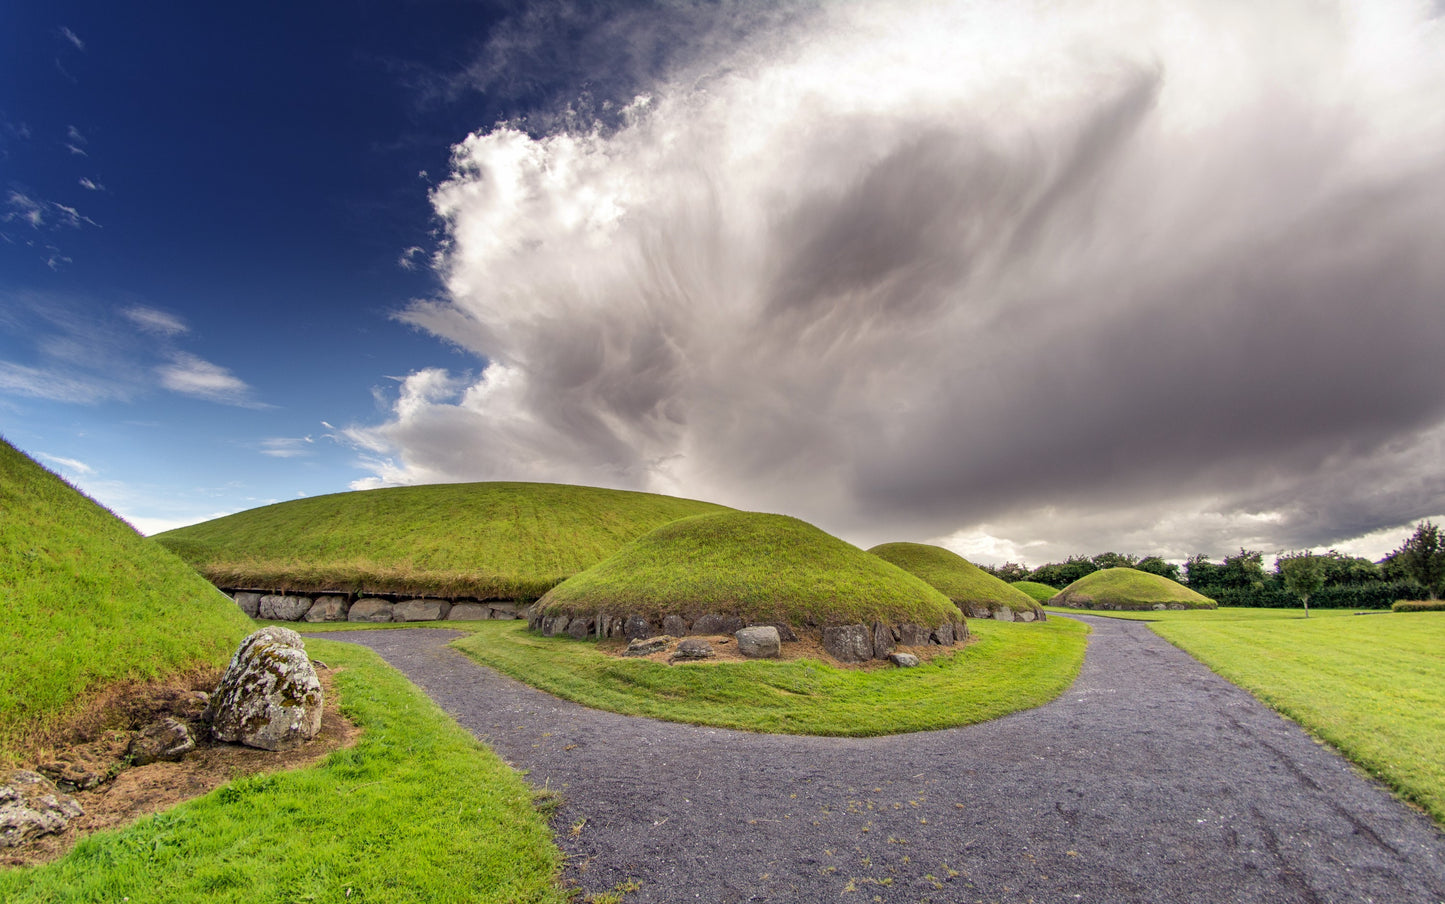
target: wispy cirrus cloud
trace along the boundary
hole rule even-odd
[[[59,229],[78,229],[86,225],[99,228],[99,224],[79,212],[76,208],[32,196],[12,189],[7,195],[5,212],[0,214],[0,222],[25,224],[36,230]]]
[[[167,337],[172,337],[189,332],[188,326],[176,316],[161,310],[146,306],[131,306],[121,310],[121,314],[146,333]]]
[[[1437,213],[1445,207],[1445,30],[1423,5],[1399,1],[1240,4],[1075,1],[1041,7],[998,2],[824,4],[763,35],[696,34],[642,97],[592,128],[566,116],[482,129],[454,148],[453,174],[431,196],[447,231],[438,258],[446,295],[410,306],[402,319],[476,355],[484,368],[472,378],[429,367],[404,378],[386,421],[349,430],[374,473],[365,484],[496,478],[548,479],[658,490],[798,514],[860,540],[941,538],[1044,558],[1093,549],[1227,553],[1244,538],[1268,548],[1328,544],[1445,510],[1444,404],[1434,363],[1445,340],[1445,235]],[[487,60],[469,73],[477,87],[525,83],[530,50],[552,25],[523,16],[515,27],[510,69]],[[600,13],[624,63],[659,36],[644,17]]]
[[[68,27],[62,25],[58,30],[59,35],[76,49],[82,52],[86,50],[85,42],[72,30]]]
[[[260,444],[260,450],[261,454],[271,457],[286,459],[307,456],[312,454],[314,450],[314,439],[310,436],[303,437],[275,437],[262,440]]]
[[[270,407],[255,400],[249,385],[225,368],[187,352],[174,352],[170,362],[156,368],[162,387],[173,392],[212,402],[249,408]]]
[[[38,451],[37,456],[46,461],[56,465],[71,473],[82,476],[95,474],[95,469],[89,465],[76,459],[52,455]]]

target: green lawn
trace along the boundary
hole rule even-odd
[[[1301,610],[1227,608],[1212,611],[1110,612],[1106,616],[1151,621],[1151,629],[1342,752],[1347,757],[1445,824],[1445,630],[1445,616],[1434,613],[1390,613],[1356,616],[1345,610],[1314,610],[1306,620]]]
[[[666,665],[643,660],[614,658],[597,651],[595,643],[562,637],[545,638],[528,632],[522,622],[486,622],[455,646],[478,661],[552,694],[595,708],[674,721],[763,732],[847,736],[877,735],[946,728],[980,722],[1044,704],[1061,694],[1076,677],[1084,656],[1087,629],[1077,621],[1061,620],[1030,624],[972,620],[968,623],[978,642],[913,669],[882,668],[873,670],[838,669],[809,660]]]
[[[659,495],[556,484],[498,482],[386,488],[291,500],[159,534],[155,537],[221,586],[318,591],[331,589],[533,600],[567,577],[589,567],[650,530],[685,516],[730,510],[714,504]]]
[[[488,902],[566,902],[556,883],[561,858],[523,780],[371,651],[347,644],[308,639],[308,652],[332,665],[346,714],[365,728],[360,743],[308,769],[236,780],[212,793],[120,830],[90,836],[60,861],[41,867],[0,872],[0,900],[13,904],[40,902],[319,902],[385,904]]]

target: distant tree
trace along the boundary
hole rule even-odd
[[[1028,580],[1061,589],[1073,582],[1098,570],[1097,566],[1088,557],[1071,555],[1064,563],[1049,563],[1039,567],[1029,574]]]
[[[1188,558],[1184,567],[1185,583],[1190,587],[1197,590],[1202,587],[1213,587],[1219,584],[1222,567],[1212,561],[1203,554],[1197,554]]]
[[[1244,589],[1249,588],[1260,588],[1265,584],[1266,576],[1263,567],[1263,553],[1259,551],[1241,549],[1238,555],[1225,557],[1219,575],[1221,586]]]
[[[1007,562],[1002,565],[986,569],[996,577],[1009,583],[1028,579],[1030,572],[1023,564],[1012,562]]]
[[[1148,556],[1138,561],[1133,567],[1141,571],[1161,576],[1174,581],[1181,581],[1180,566],[1169,562],[1158,556]]]
[[[1436,600],[1445,589],[1445,550],[1439,530],[1432,522],[1426,521],[1419,524],[1414,534],[1391,557],[1410,579],[1421,585],[1427,592],[1430,600]]]
[[[1307,550],[1280,556],[1277,560],[1276,568],[1290,593],[1300,597],[1304,605],[1305,617],[1309,618],[1309,598],[1324,586],[1326,578],[1326,557],[1317,556]]]
[[[1136,556],[1111,552],[1105,552],[1094,556],[1090,561],[1100,570],[1116,567],[1135,567],[1138,560]]]

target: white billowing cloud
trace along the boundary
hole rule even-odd
[[[387,421],[346,433],[369,454],[370,485],[468,479],[549,479],[673,492],[803,516],[861,542],[942,537],[977,554],[1045,560],[1059,551],[1189,552],[1327,544],[1445,509],[1445,467],[1438,452],[1445,410],[1434,362],[1445,339],[1445,104],[1445,27],[1417,2],[1227,3],[1070,2],[1042,8],[999,1],[949,4],[886,2],[828,5],[786,34],[690,63],[635,103],[617,129],[532,136],[505,125],[471,135],[454,149],[453,174],[431,196],[448,236],[438,256],[447,296],[411,306],[402,317],[485,361],[475,379],[427,369],[405,378]]]
[[[205,400],[243,407],[262,407],[251,398],[251,389],[244,381],[236,377],[227,369],[186,352],[176,352],[170,363],[157,367],[161,386],[167,390]]]
[[[188,332],[188,326],[176,316],[152,307],[137,305],[122,309],[121,314],[146,333],[166,337],[171,337]]]

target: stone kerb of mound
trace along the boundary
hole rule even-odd
[[[524,619],[527,603],[523,602],[462,599],[450,600],[422,598],[359,596],[344,593],[298,594],[260,590],[230,590],[223,591],[234,600],[242,611],[251,618],[281,621],[382,623],[449,620],[458,621]]]
[[[827,652],[843,663],[888,659],[898,647],[950,646],[965,642],[970,634],[964,621],[945,622],[933,628],[910,624],[888,625],[881,623],[818,627],[814,626],[796,627],[777,622],[753,623],[735,615],[705,614],[691,621],[676,613],[657,619],[635,614],[624,618],[600,613],[594,616],[547,615],[535,607],[527,612],[529,628],[547,636],[566,635],[578,640],[619,638],[633,641],[656,637],[710,636],[735,634],[746,627],[775,627],[783,643],[798,642],[798,631],[810,633]]]

